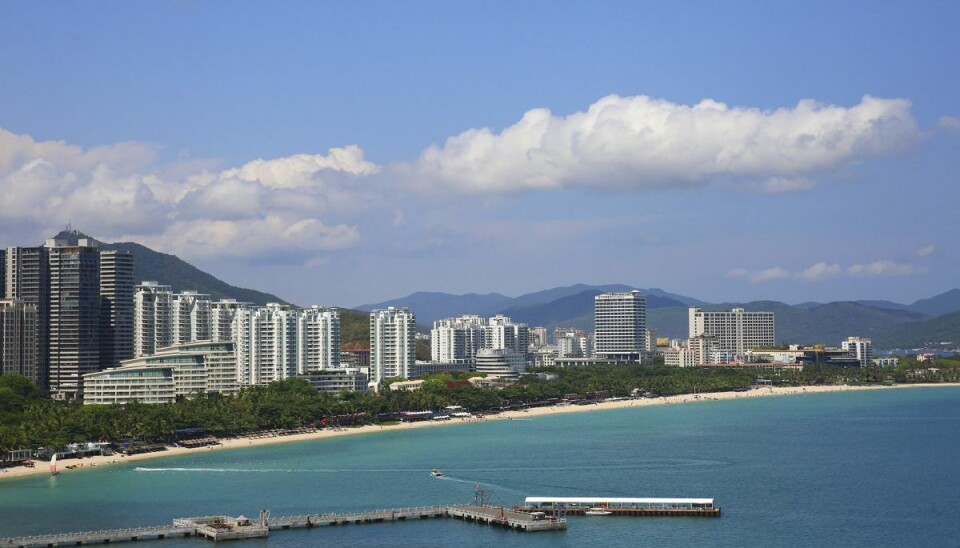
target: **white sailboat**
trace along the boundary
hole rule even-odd
[[[51,458],[50,463],[51,476],[52,475],[56,475],[58,474],[57,467],[57,453],[54,453]]]

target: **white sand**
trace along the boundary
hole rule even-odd
[[[906,384],[889,387],[873,386],[842,386],[772,387],[755,388],[744,392],[723,392],[694,395],[690,394],[656,398],[631,399],[586,405],[570,405],[538,407],[522,411],[511,411],[479,418],[454,419],[447,421],[426,421],[388,425],[373,425],[335,430],[329,429],[303,434],[262,438],[250,438],[244,437],[222,440],[220,445],[196,448],[170,447],[165,451],[127,456],[114,455],[62,460],[58,461],[58,471],[63,474],[71,474],[94,468],[139,461],[175,456],[201,454],[205,452],[281,443],[286,443],[379,432],[454,425],[491,420],[510,420],[516,418],[529,418],[547,415],[673,404],[685,404],[734,399],[866,390],[887,390],[903,388],[942,387],[960,387],[960,383],[940,383],[936,384]],[[20,466],[5,469],[0,474],[0,480],[25,476],[50,474],[49,463],[35,460],[35,468]],[[78,465],[68,470],[68,465]]]

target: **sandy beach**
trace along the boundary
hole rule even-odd
[[[132,462],[177,456],[196,455],[211,451],[217,451],[272,444],[297,442],[353,435],[371,434],[386,431],[399,431],[420,428],[449,426],[496,420],[526,419],[554,414],[592,412],[605,410],[675,404],[692,404],[735,399],[784,396],[834,392],[940,387],[960,387],[960,383],[941,383],[937,384],[909,384],[890,386],[821,386],[793,387],[761,387],[742,392],[720,392],[695,395],[689,394],[666,397],[616,400],[586,405],[563,405],[533,408],[521,411],[510,411],[478,418],[463,418],[444,421],[426,421],[385,425],[372,425],[334,430],[329,429],[303,434],[269,437],[242,437],[220,440],[221,444],[197,448],[168,447],[166,451],[125,456],[115,455],[62,460],[58,464],[58,471],[62,474],[78,473],[98,467],[108,467]],[[20,466],[4,469],[0,474],[0,480],[35,475],[50,475],[48,462],[34,461],[35,467]]]

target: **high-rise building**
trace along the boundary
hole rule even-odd
[[[297,342],[298,313],[287,305],[269,302],[266,306],[239,310],[235,319],[234,330],[234,338],[237,349],[238,382],[242,385],[260,385],[282,380],[297,374],[298,353]]]
[[[573,328],[559,327],[555,329],[555,338],[557,342],[557,357],[562,357],[585,358],[592,357],[592,347],[591,340],[586,332]]]
[[[7,298],[6,275],[6,257],[7,253],[6,249],[0,248],[0,299],[4,299]]]
[[[772,347],[775,343],[774,312],[747,312],[742,308],[734,308],[730,312],[720,311],[705,311],[691,306],[689,310],[689,337],[710,336],[716,337],[716,348],[719,352],[730,355],[738,359],[744,356],[747,352],[756,348]]]
[[[37,367],[38,388],[46,395],[49,391],[49,329],[50,285],[48,247],[11,247],[6,250],[5,275],[5,296],[9,299],[18,299],[36,305],[38,321],[39,355]]]
[[[182,344],[195,341],[211,340],[211,304],[209,295],[199,293],[195,291],[184,291],[173,296],[171,312],[172,324],[172,334],[173,344]]]
[[[595,296],[595,322],[594,351],[595,355],[604,359],[622,361],[642,361],[646,346],[646,299],[637,289],[630,292],[605,293]]]
[[[135,357],[145,356],[153,354],[160,348],[167,347],[173,345],[172,322],[172,315],[173,294],[170,286],[162,285],[154,281],[145,281],[135,288],[134,299],[134,323],[133,352]]]
[[[18,374],[28,378],[40,387],[39,369],[40,353],[38,326],[39,321],[36,303],[28,302],[17,299],[0,299],[0,374]]]
[[[483,331],[486,321],[479,316],[471,315],[466,315],[461,317],[436,320],[431,331],[431,361],[439,363],[468,363],[472,362],[477,351],[483,347]]]
[[[297,373],[301,375],[334,370],[340,368],[340,318],[338,309],[314,306],[298,312],[297,349]]]
[[[77,245],[70,245],[62,241],[48,240],[50,286],[49,301],[49,388],[52,396],[58,399],[74,400],[82,396],[83,375],[98,371],[100,364],[100,284],[99,255],[96,240],[80,239]]]
[[[500,349],[511,350],[520,355],[525,357],[529,349],[529,329],[526,323],[514,323],[510,318],[503,315],[497,315],[488,319],[487,325],[483,329],[483,347],[489,349]]]
[[[233,325],[236,317],[239,310],[251,307],[251,303],[247,303],[239,302],[234,299],[223,299],[211,303],[210,307],[211,327],[210,338],[214,341],[233,341]]]
[[[386,309],[373,310],[370,314],[370,383],[379,386],[385,379],[393,377],[409,378],[410,370],[416,362],[415,346],[416,324],[415,315],[406,308],[390,307]]]
[[[868,338],[854,337],[848,337],[846,340],[841,342],[841,349],[848,352],[858,360],[861,367],[866,367],[872,365],[873,354],[872,349],[872,340]]]
[[[100,329],[100,369],[116,366],[119,362],[133,357],[134,349],[134,260],[131,252],[115,250],[100,251],[100,312],[101,316]]]

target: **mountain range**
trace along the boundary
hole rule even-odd
[[[727,310],[738,307],[751,311],[775,312],[777,343],[822,343],[834,346],[848,336],[869,336],[878,348],[931,346],[945,342],[960,343],[960,288],[908,304],[879,300],[848,301],[824,303],[810,302],[793,305],[775,301],[761,301],[742,303],[712,303],[655,288],[639,289],[647,297],[648,325],[660,337],[683,338],[687,337],[688,307],[694,306],[709,310]],[[634,286],[620,284],[598,285],[575,284],[511,297],[496,293],[455,295],[437,292],[417,292],[406,297],[355,307],[360,311],[345,311],[344,316],[350,322],[351,342],[363,343],[366,324],[362,312],[390,306],[407,307],[416,313],[420,327],[428,329],[436,319],[467,314],[486,316],[504,314],[516,321],[552,329],[559,326],[593,330],[593,297],[604,292],[633,290]],[[209,294],[215,299],[231,298],[256,304],[286,301],[269,293],[233,286],[189,264],[174,255],[161,253],[134,242],[100,243],[101,248],[130,251],[135,257],[135,282],[153,280],[171,286],[175,291],[194,290]],[[79,231],[64,231],[54,237],[75,243],[78,238],[90,238]]]
[[[836,346],[848,336],[871,337],[878,348],[913,347],[960,341],[960,288],[908,304],[885,301],[845,301],[825,303],[810,302],[794,305],[773,301],[759,301],[743,303],[712,303],[654,288],[639,290],[647,296],[647,323],[660,337],[685,338],[688,334],[688,307],[694,306],[709,310],[728,310],[732,308],[743,308],[748,311],[769,311],[775,313],[777,343],[824,344]],[[528,294],[513,298],[498,294],[451,295],[443,293],[414,293],[406,297],[357,307],[364,310],[394,306],[408,307],[416,313],[419,323],[428,325],[437,319],[465,314],[491,315],[501,313],[518,322],[547,327],[549,331],[559,326],[593,330],[593,297],[604,292],[633,290],[633,286],[619,284],[594,286],[578,284]]]

